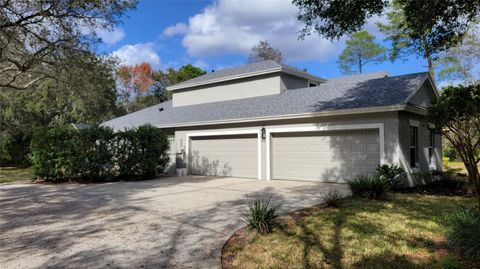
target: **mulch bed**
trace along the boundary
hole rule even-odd
[[[469,191],[467,182],[462,180],[441,180],[437,181],[430,182],[424,185],[418,185],[414,187],[408,188],[404,188],[393,191],[403,193],[415,193],[427,195],[453,196],[471,196],[471,191]]]

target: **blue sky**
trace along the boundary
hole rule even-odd
[[[267,40],[275,47],[279,48],[284,55],[285,63],[302,69],[306,68],[309,72],[322,77],[328,78],[342,75],[336,62],[344,46],[344,39],[333,43],[318,36],[312,36],[302,41],[297,39],[297,32],[302,25],[295,19],[296,9],[288,0],[235,1],[231,0],[205,1],[151,1],[140,1],[136,10],[129,12],[121,24],[112,32],[100,32],[105,43],[98,46],[99,52],[115,55],[128,65],[147,61],[157,69],[176,68],[189,63],[199,66],[207,71],[239,65],[246,63],[249,51],[259,40]],[[364,72],[387,71],[392,75],[427,71],[425,60],[412,56],[407,61],[387,62],[378,65],[372,64],[365,66]],[[364,27],[371,33],[377,36],[377,41],[387,46],[374,23],[383,18],[374,18]]]

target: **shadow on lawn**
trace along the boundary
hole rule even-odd
[[[354,263],[350,268],[367,268],[371,269],[398,268],[406,269],[411,268],[417,268],[422,267],[417,264],[413,263],[411,258],[406,256],[396,254],[392,252],[388,251],[379,255],[376,255],[365,257]],[[339,266],[334,268],[340,268]]]
[[[442,235],[442,229],[443,215],[465,204],[465,200],[460,200],[450,197],[428,197],[416,195],[407,195],[397,194],[384,201],[376,201],[360,199],[348,199],[343,201],[343,205],[337,209],[318,207],[311,208],[294,212],[282,218],[275,235],[261,244],[269,244],[270,240],[274,240],[280,249],[294,247],[291,251],[291,257],[282,257],[288,263],[284,264],[279,260],[275,266],[288,266],[292,261],[304,268],[409,268],[442,267],[445,259],[452,259],[466,264],[466,268],[470,268],[467,261],[456,255]],[[242,252],[244,247],[236,248],[232,245],[225,248],[229,252]],[[261,259],[262,255],[258,256],[252,252],[238,257],[248,257],[252,255]],[[227,254],[233,262],[236,256],[232,253]],[[255,244],[255,239],[251,239],[250,244]],[[245,249],[254,249],[257,247],[253,246]],[[364,250],[369,247],[377,249]],[[277,256],[272,252],[272,258]],[[241,263],[240,259],[234,263]]]

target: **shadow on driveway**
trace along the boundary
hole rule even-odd
[[[272,197],[273,201],[283,203],[282,211],[286,212],[321,203],[325,192],[333,187],[347,194],[346,185],[305,182],[283,181],[259,181],[251,179],[199,177],[179,178],[166,178],[146,181],[97,184],[47,185],[0,185],[0,262],[3,268],[30,268],[49,267],[58,268],[151,267],[219,267],[221,248],[232,233],[244,225],[241,216],[246,204],[257,195]]]

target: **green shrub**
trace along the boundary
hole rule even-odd
[[[35,175],[48,181],[63,181],[68,179],[85,180],[105,180],[113,177],[132,178],[152,178],[164,170],[169,161],[168,151],[169,147],[169,142],[164,132],[157,128],[150,126],[142,126],[138,128],[115,133],[111,129],[103,127],[93,127],[88,129],[76,130],[72,127],[61,126],[41,129],[35,133],[31,143],[31,158]]]
[[[150,125],[145,125],[140,127],[136,130],[137,138],[137,150],[139,150],[141,159],[139,164],[141,173],[143,178],[151,178],[164,171],[169,163],[169,157],[168,153],[169,149],[169,141],[167,135],[161,130]]]
[[[386,193],[389,189],[389,182],[386,178],[376,175],[371,175],[367,176],[359,176],[348,182],[350,188],[353,194],[353,195],[366,198],[375,199],[382,198]]]
[[[264,200],[257,196],[255,200],[251,201],[248,205],[248,209],[244,214],[244,218],[249,227],[254,229],[261,234],[266,234],[270,233],[273,227],[276,223],[276,219],[278,216],[278,212],[280,205],[270,206],[271,198]]]
[[[31,166],[29,155],[29,147],[31,142],[32,136],[32,130],[16,130],[15,132],[11,133],[2,130],[0,133],[0,165],[3,166],[28,167]]]
[[[338,207],[342,198],[342,195],[336,190],[330,190],[326,193],[325,198],[325,202],[328,207]]]
[[[383,177],[388,180],[391,189],[395,189],[399,187],[403,178],[405,174],[404,170],[399,166],[395,165],[391,165],[386,164],[379,166],[376,170],[376,175]]]
[[[112,145],[114,160],[116,171],[117,176],[124,178],[131,178],[136,176],[140,174],[140,154],[141,152],[137,146],[138,143],[136,133],[134,129],[131,129],[116,133]]]
[[[77,177],[79,172],[82,155],[80,154],[81,150],[81,142],[79,138],[78,133],[73,127],[67,126],[59,126],[61,127],[44,128],[38,129],[33,135],[30,147],[31,147],[31,158],[33,171],[35,176],[42,178],[48,181],[62,181]]]
[[[456,155],[457,157],[456,151],[454,147],[449,147],[443,150],[443,156],[448,158],[449,161],[455,161],[456,159]]]
[[[122,178],[134,178],[138,177],[147,178],[151,178],[164,171],[169,161],[169,157],[168,153],[169,147],[169,142],[165,133],[159,129],[149,125],[145,125],[136,129],[132,129],[117,133],[114,140],[114,158],[116,166],[118,170],[118,175]]]
[[[447,235],[450,242],[455,246],[464,254],[472,258],[480,261],[480,211],[475,209],[463,208],[451,214],[446,217],[446,221],[448,229],[448,233]]]
[[[81,143],[81,151],[80,153],[82,162],[80,164],[80,176],[82,179],[97,180],[104,180],[112,176],[112,172],[113,162],[112,158],[113,156],[111,148],[112,140],[114,136],[112,129],[105,127],[93,127],[89,128],[78,130]]]

